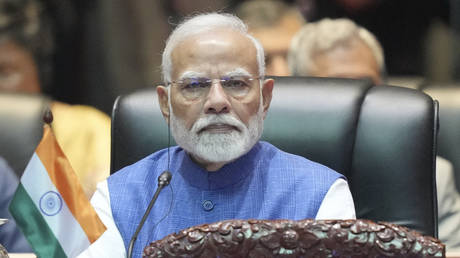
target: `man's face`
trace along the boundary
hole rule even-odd
[[[266,61],[266,74],[276,76],[285,76],[289,75],[289,69],[287,61],[287,55],[291,41],[296,32],[301,28],[302,24],[297,17],[290,15],[286,15],[277,25],[267,28],[263,28],[251,30],[251,34],[260,41],[265,51]]]
[[[371,78],[375,84],[380,84],[382,79],[380,74],[380,70],[376,60],[370,48],[361,41],[353,41],[347,46],[335,48],[325,53],[321,53],[315,56],[313,62],[315,65],[308,74],[313,76],[324,77],[357,78]]]
[[[36,93],[40,91],[38,72],[32,56],[23,48],[19,46],[12,41],[7,39],[0,40],[0,90],[8,91],[21,92]]]
[[[169,87],[169,103],[167,89],[161,86],[157,88],[162,111],[165,117],[170,119],[171,130],[176,141],[181,147],[188,151],[195,160],[209,170],[217,170],[226,163],[237,158],[247,152],[257,141],[262,131],[262,122],[270,103],[273,80],[267,80],[263,83],[261,92],[260,82],[257,78],[259,73],[255,47],[251,41],[239,33],[229,30],[215,30],[191,36],[179,43],[172,52],[172,76],[173,83]],[[211,83],[205,81],[211,78]]]

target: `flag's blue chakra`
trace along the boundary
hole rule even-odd
[[[39,202],[39,206],[42,213],[48,216],[53,216],[57,214],[61,211],[63,203],[62,198],[59,193],[53,191],[49,191],[44,194],[41,197]]]

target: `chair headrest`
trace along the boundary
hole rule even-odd
[[[0,156],[3,156],[18,175],[22,175],[25,168],[40,140],[43,132],[43,115],[45,110],[49,105],[49,99],[45,96],[41,95],[0,92]]]

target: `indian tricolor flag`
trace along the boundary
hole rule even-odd
[[[59,257],[75,257],[83,251],[100,236],[106,229],[85,195],[78,179],[61,149],[49,125],[45,124],[43,137],[24,172],[9,208],[13,216],[37,255],[44,258]]]

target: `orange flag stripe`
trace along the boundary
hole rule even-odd
[[[62,196],[69,209],[75,218],[79,223],[86,234],[90,242],[93,243],[106,229],[105,225],[102,222],[88,200],[84,192],[79,180],[59,145],[49,125],[45,124],[43,138],[36,150],[37,155],[46,169],[50,178]]]

